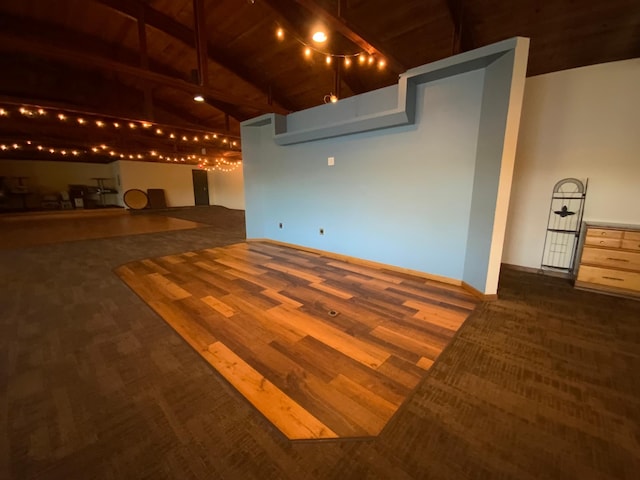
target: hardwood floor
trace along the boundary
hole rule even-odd
[[[81,210],[33,213],[18,215],[0,215],[0,249],[13,248],[82,240],[115,237],[128,235],[197,228],[203,225],[191,221],[152,214],[131,214],[123,209],[110,209],[106,210]]]
[[[116,269],[116,273],[197,351],[213,367],[288,438],[297,440],[377,436],[416,387],[478,302],[461,288],[415,277],[348,263],[314,253],[267,243],[252,242],[131,262]]]

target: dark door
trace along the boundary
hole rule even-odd
[[[192,170],[195,205],[209,205],[208,177],[207,172],[203,170],[196,170]]]

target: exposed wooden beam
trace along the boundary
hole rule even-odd
[[[191,94],[203,93],[207,96],[220,101],[257,110],[261,112],[270,112],[275,109],[266,102],[252,102],[240,97],[235,96],[227,91],[218,90],[211,87],[202,87],[178,78],[172,77],[134,66],[91,54],[52,45],[13,35],[0,32],[0,49],[7,51],[18,51],[44,57],[57,59],[67,62],[83,65],[87,67],[131,76],[160,85],[184,91]]]
[[[194,31],[181,23],[144,3],[138,1],[124,0],[94,0],[129,18],[136,19],[136,4],[142,4],[145,11],[145,17],[147,25],[158,30],[188,46],[194,49]],[[268,96],[269,88],[267,82],[259,80],[250,70],[238,62],[231,56],[207,43],[207,54],[208,58],[242,80]],[[279,114],[299,109],[289,101],[283,93],[272,89],[273,100],[283,108],[274,108]]]
[[[344,17],[345,13],[341,7],[341,18],[327,11],[313,0],[294,0],[294,1],[325,22],[330,29],[338,32],[365,51],[370,54],[375,54],[384,57],[390,69],[396,73],[403,73],[407,68],[392,53],[385,49],[379,43],[374,43],[372,39],[350,22]]]
[[[206,28],[204,5],[204,0],[193,0],[194,33],[198,67],[198,82],[200,86],[208,86],[208,56],[207,51]]]
[[[49,38],[57,46],[74,50],[82,48],[94,55],[101,56],[112,59],[114,49],[113,45],[101,39],[47,23],[13,16],[2,17],[8,27],[5,32],[15,35],[21,38],[28,36],[34,41],[38,39],[43,43],[49,43]],[[132,65],[146,62],[153,71],[175,78],[183,78],[181,73],[162,63],[156,62],[152,58],[141,59],[140,52],[127,49],[122,47],[117,49],[118,61]],[[122,85],[124,83],[118,80],[113,71],[100,71],[101,77],[108,78]],[[69,81],[63,84],[65,88],[75,83],[78,73],[76,68]],[[237,108],[230,110],[223,110],[209,101],[210,106],[224,113],[236,114]],[[150,85],[146,80],[141,82],[130,82],[135,84],[135,89],[143,95],[140,85]],[[1,80],[15,76],[14,69],[9,69]],[[16,60],[17,54],[8,53],[12,63],[17,66]],[[182,110],[185,114],[180,116],[193,123],[191,114],[185,116],[186,111]],[[67,70],[70,66],[69,62],[59,62],[61,66],[66,65]],[[146,41],[146,28],[144,34],[141,43]],[[135,99],[127,103],[134,106]],[[278,111],[279,106],[269,111]],[[27,58],[38,58],[34,54]],[[146,113],[148,121],[153,119]],[[47,32],[45,37],[39,32]],[[29,71],[33,70],[27,66],[24,66]],[[44,63],[37,62],[38,67]],[[138,29],[139,36],[143,33]],[[220,105],[230,105],[228,102]],[[287,112],[283,108],[281,112]],[[134,115],[139,116],[138,111]],[[85,67],[83,64],[78,67]],[[93,70],[98,72],[98,68]]]
[[[452,49],[452,54],[455,54],[471,50],[474,48],[472,36],[468,22],[465,16],[464,0],[445,0],[446,6],[450,16],[453,28]]]
[[[137,22],[140,59],[140,66],[147,71],[149,68],[149,64],[147,44],[145,19],[144,14],[144,9],[139,7]],[[153,99],[150,85],[146,81],[143,88],[144,102],[144,110],[149,120],[154,120],[153,103]]]

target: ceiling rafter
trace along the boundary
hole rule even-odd
[[[0,49],[11,51],[17,51],[60,60],[106,71],[119,73],[164,86],[184,91],[192,94],[203,93],[207,96],[220,101],[254,109],[264,113],[272,111],[272,106],[267,103],[249,101],[244,98],[235,96],[226,91],[215,89],[211,87],[202,87],[182,79],[166,75],[89,53],[79,51],[61,47],[27,38],[5,33],[0,33]]]
[[[452,54],[460,53],[464,51],[468,51],[473,49],[473,39],[469,28],[469,24],[465,17],[464,0],[445,0],[446,5],[453,25],[453,31]]]
[[[99,38],[40,21],[28,21],[21,17],[7,15],[3,19],[8,27],[3,34],[12,35],[22,39],[25,34],[31,34],[29,39],[36,41],[42,37],[38,32],[49,32],[55,39],[54,45],[74,51],[78,45],[82,45],[86,53],[90,53],[98,58],[102,57],[115,61],[112,55],[116,55],[113,49],[113,45]],[[144,54],[144,48],[139,52],[120,47],[117,51],[118,62],[131,66],[140,65],[141,70],[147,70],[151,68],[153,72],[159,73],[171,79],[184,79],[181,73],[163,64],[154,61]],[[215,105],[211,102],[204,104],[212,108],[240,121],[252,116],[233,106],[228,102]],[[144,106],[148,121],[153,119],[149,112],[148,95],[143,91],[148,89],[150,98],[152,95],[153,83],[143,79],[141,82],[133,82],[133,86],[126,86],[140,92],[140,99],[144,98]],[[94,70],[102,70],[102,76],[110,78],[124,86],[124,82],[117,80],[116,71],[94,68]],[[271,106],[266,102],[251,110],[261,113],[272,111]],[[188,110],[181,109],[185,113],[177,116],[182,117],[193,123],[193,115],[187,114]],[[70,64],[65,59],[56,57],[62,64]],[[219,93],[226,101],[229,96],[225,93]],[[147,42],[143,35],[139,42]],[[208,99],[213,100],[213,96],[207,96]],[[222,110],[221,106],[230,106]],[[0,51],[5,46],[0,44]],[[175,89],[175,85],[168,88]],[[82,64],[78,67],[87,67]],[[138,27],[138,33],[140,38],[140,31]],[[4,49],[10,53],[9,48]],[[142,23],[138,21],[138,26]]]
[[[263,0],[262,4],[268,7],[272,13],[276,15],[281,26],[293,33],[299,38],[305,38],[309,32],[305,32],[298,26],[301,22],[296,18],[295,18],[290,9],[287,9],[285,4],[283,4],[281,0]],[[343,71],[339,76],[341,81],[345,83],[354,94],[362,93],[366,90],[361,81],[353,75],[348,76],[343,74]],[[337,72],[338,66],[334,65],[334,72]]]
[[[395,73],[403,73],[408,69],[393,54],[378,43],[374,42],[372,38],[350,22],[344,16],[344,9],[342,5],[340,11],[343,16],[339,17],[327,11],[313,0],[293,0],[326,23],[328,28],[338,32],[355,44],[370,54],[375,54],[384,57],[390,69]]]
[[[139,5],[144,9],[144,13],[146,25],[160,31],[191,48],[195,48],[194,40],[195,36],[194,30],[188,27],[159,11],[142,2],[126,0],[93,0],[131,19],[136,19]],[[276,101],[273,110],[279,113],[287,113],[298,109],[286,96],[271,85],[266,85],[255,77],[253,73],[234,59],[213,45],[207,42],[207,58],[266,95],[267,98]]]

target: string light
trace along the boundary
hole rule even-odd
[[[334,58],[344,59],[344,66],[348,68],[352,65],[353,59],[357,58],[360,65],[373,65],[376,61],[375,55],[364,52],[338,54],[322,50],[314,45],[308,43],[294,34],[293,36],[303,47],[304,58],[311,59],[313,52],[319,53],[325,57],[325,63],[328,65],[332,64]],[[328,38],[327,34],[323,30],[319,30],[313,33],[312,39],[315,44],[324,44]],[[279,26],[276,31],[276,37],[281,41],[284,37],[284,30]],[[381,71],[386,65],[386,61],[381,58],[378,62],[378,67]]]
[[[172,157],[160,154],[155,150],[148,152],[131,152],[126,154],[110,148],[105,145],[91,147],[86,150],[75,148],[63,148],[47,147],[39,144],[34,146],[32,141],[28,140],[22,144],[16,143],[9,145],[4,144],[0,146],[0,151],[6,151],[22,149],[28,150],[29,149],[43,153],[47,152],[51,154],[59,155],[65,157],[71,156],[78,157],[89,154],[107,154],[111,157],[127,158],[131,160],[150,160],[152,156],[160,160],[169,161],[209,165],[209,159],[193,154],[180,157]],[[223,159],[211,159],[215,162],[223,162],[226,167],[235,167],[237,162],[229,162]],[[106,147],[107,151],[101,147]]]
[[[149,130],[154,127],[150,133],[169,139],[181,138],[185,144],[199,144],[198,153],[206,154],[209,145],[203,146],[203,142],[218,142],[219,147],[236,151],[240,149],[240,141],[231,137],[225,137],[212,132],[206,132],[188,128],[171,131],[171,127],[165,128],[147,121],[120,121],[110,116],[99,116],[93,113],[87,113],[80,115],[78,111],[60,109],[55,107],[42,107],[35,105],[21,105],[9,104],[8,108],[3,105],[0,109],[0,118],[9,117],[13,110],[37,122],[40,118],[50,115],[56,120],[62,122],[71,121],[86,128],[91,127],[103,129],[111,127],[117,129],[123,126],[128,126],[131,130],[141,126],[139,135],[142,135],[142,130]],[[158,160],[179,162],[208,162],[207,158],[192,154],[182,154],[186,156],[172,158],[167,155],[160,155],[157,150],[141,152],[118,152],[116,148],[104,144],[89,146],[84,149],[72,148],[78,145],[63,148],[51,146],[35,145],[30,140],[19,143],[7,144],[3,150],[20,149],[27,151],[32,148],[34,152],[47,153],[67,157],[71,156],[78,157],[88,154],[107,154],[112,157],[127,158],[142,160]]]
[[[326,42],[328,38],[325,32],[320,30],[321,31],[316,31],[312,36],[312,40],[317,43],[322,43]]]
[[[242,161],[237,161],[231,162],[226,160],[222,158],[215,158],[213,161],[213,165],[209,165],[208,160],[204,160],[200,159],[200,163],[198,165],[199,168],[204,170],[209,171],[232,172],[238,168],[242,165]]]

